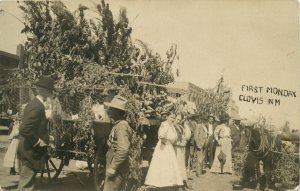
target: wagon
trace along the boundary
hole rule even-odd
[[[96,146],[94,161],[86,161],[88,164],[88,168],[92,174],[93,178],[94,185],[96,190],[100,190],[104,180],[105,164],[106,141],[112,127],[113,126],[109,123],[94,121],[93,125],[94,135]],[[77,155],[83,156],[87,153],[71,150],[67,150],[52,148],[49,147],[49,151],[47,157],[43,166],[41,170],[40,175],[38,180],[40,185],[44,185],[49,184],[53,182],[58,178],[64,167],[64,166],[68,166],[71,159],[77,159]],[[75,122],[75,120],[65,119],[64,118],[63,123],[67,126]]]
[[[107,145],[106,142],[113,125],[105,121],[95,120],[92,127],[94,140],[96,145],[94,153],[94,161],[86,161],[92,176],[94,186],[97,191],[101,190],[103,186],[105,174],[105,169]],[[41,170],[38,176],[38,181],[40,185],[45,185],[54,182],[59,176],[63,170],[64,166],[68,166],[71,159],[82,160],[76,156],[80,155],[85,157],[88,153],[76,151],[67,147],[62,148],[60,147],[49,148],[49,153]],[[143,159],[149,161],[151,160],[154,148],[158,140],[157,135],[158,129],[160,125],[160,121],[157,119],[147,119],[141,124],[144,124],[144,131],[148,138],[145,140],[142,151]],[[72,113],[78,113],[79,109],[79,104],[83,99],[83,95],[76,93],[75,98],[60,98],[59,103],[64,111],[68,110]],[[23,88],[16,89],[11,97],[16,97],[16,100],[22,100],[13,102],[15,110],[17,111],[17,104],[21,105],[21,103],[28,103],[34,96],[30,87],[21,87]],[[63,119],[63,127],[72,128],[76,120],[73,120],[68,117]],[[93,91],[93,100],[100,100],[99,95],[102,96],[98,91]],[[109,96],[105,96],[101,101],[110,101],[114,95],[113,90]],[[70,132],[70,137],[74,136],[77,132]]]
[[[105,159],[107,148],[106,142],[110,132],[112,128],[112,124],[107,122],[98,121],[94,121],[93,125],[94,137],[96,145],[94,161],[87,161],[89,169],[92,175],[93,183],[95,190],[99,191],[103,189],[105,174],[105,169],[106,159]],[[57,156],[64,156],[62,157],[58,157],[49,155],[40,173],[39,184],[45,185],[51,183],[57,179],[62,171],[64,166],[69,164],[70,159],[76,159],[75,155],[78,154],[84,155],[87,153],[79,153],[72,150],[61,150],[57,149],[59,150],[55,150]],[[160,122],[159,120],[149,120],[149,123],[145,125],[145,132],[149,138],[144,142],[144,146],[142,152],[144,160],[150,161],[155,145],[157,141],[157,133]],[[65,118],[64,123],[66,125],[74,123],[74,120],[66,119]]]

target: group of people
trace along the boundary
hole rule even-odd
[[[184,187],[188,187],[187,182],[187,177],[185,157],[185,147],[191,136],[191,132],[187,124],[188,123],[184,123],[184,117],[181,113],[177,115],[173,114],[164,113],[166,119],[161,125],[158,132],[158,136],[159,140],[155,148],[145,181],[145,184],[151,186],[161,188],[171,188],[176,187],[184,189]]]
[[[168,189],[169,188],[183,190],[189,187],[187,183],[188,176],[193,170],[194,163],[196,167],[196,174],[198,177],[204,173],[204,168],[207,167],[211,173],[227,173],[232,174],[232,141],[234,145],[238,140],[233,141],[231,132],[235,132],[234,136],[238,136],[236,132],[238,131],[237,122],[229,124],[230,118],[228,114],[221,115],[218,124],[216,123],[215,116],[209,115],[207,119],[204,120],[198,117],[188,117],[181,114],[170,114],[161,125],[158,132],[158,136],[159,140],[155,148],[153,155],[146,178],[145,183],[147,185],[155,187]],[[233,121],[240,121],[237,118]]]
[[[205,165],[210,168],[210,172],[221,173],[232,173],[231,149],[232,147],[231,134],[232,130],[229,127],[229,115],[224,115],[220,117],[220,124],[216,125],[214,115],[209,115],[207,121],[197,120],[183,113],[171,113],[171,111],[162,113],[162,116],[166,118],[161,124],[158,133],[158,139],[146,177],[145,184],[146,185],[158,188],[184,190],[189,187],[187,183],[188,176],[196,154],[196,176],[203,174],[203,169]],[[42,76],[35,85],[37,94],[35,98],[26,105],[18,133],[13,136],[18,138],[17,156],[20,162],[20,179],[18,187],[19,191],[35,189],[35,177],[44,164],[47,154],[47,147],[50,141],[48,121],[46,115],[47,100],[53,99],[54,82],[52,78]],[[120,191],[124,185],[126,174],[129,170],[129,154],[131,146],[130,142],[132,130],[125,118],[127,99],[118,95],[113,98],[111,102],[104,103],[107,107],[107,112],[113,124],[107,143],[109,149],[106,155],[106,176],[104,186],[104,191]]]

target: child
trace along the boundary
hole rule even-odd
[[[10,167],[10,175],[17,175],[16,168],[19,169],[18,163],[19,164],[17,157],[17,150],[19,142],[18,135],[19,137],[19,123],[20,123],[18,119],[16,119],[12,128],[12,130],[10,134],[10,138],[11,142],[5,155],[4,160],[3,166],[6,167]]]

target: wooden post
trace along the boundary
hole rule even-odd
[[[19,56],[19,62],[18,67],[20,70],[24,68],[24,51],[25,53],[24,46],[21,44],[20,43],[17,47],[16,55]],[[19,87],[19,102],[20,106],[26,102],[26,100],[24,100],[25,95],[26,97],[25,87]]]

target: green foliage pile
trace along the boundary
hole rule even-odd
[[[131,140],[132,148],[130,155],[132,169],[128,177],[130,181],[140,185],[141,175],[139,168],[142,143],[139,121],[142,104],[135,98],[144,94],[148,88],[138,82],[154,83],[164,85],[174,81],[171,67],[176,54],[176,46],[174,45],[167,51],[166,58],[162,59],[159,54],[153,52],[140,40],[132,41],[130,36],[132,31],[124,7],[120,10],[118,19],[115,20],[108,4],[103,1],[95,7],[95,11],[83,5],[79,5],[78,9],[72,14],[61,1],[25,1],[19,2],[19,8],[24,12],[24,28],[21,32],[27,34],[27,40],[25,44],[24,66],[19,76],[21,81],[31,83],[42,75],[48,75],[54,77],[58,96],[61,102],[62,110],[70,115],[79,114],[79,120],[68,128],[63,123],[61,114],[54,113],[53,126],[56,142],[56,149],[67,150],[73,150],[87,153],[87,161],[94,155],[94,145],[91,128],[93,123],[92,104],[100,102],[112,91],[118,91],[129,99],[128,105],[127,118],[130,124],[135,131]],[[90,18],[86,17],[88,11],[95,13],[96,17]]]
[[[238,176],[242,177],[244,172],[244,168],[246,163],[246,161],[248,154],[249,153],[247,148],[243,150],[238,150],[234,152],[233,153],[232,161],[233,163],[233,167],[234,173]]]
[[[297,160],[294,154],[295,153],[287,153],[283,152],[279,157],[280,157],[278,161],[276,161],[275,165],[275,169],[273,174],[273,180],[277,183],[281,183],[284,188],[292,188],[299,184],[299,164],[295,161]]]
[[[219,81],[216,85],[216,87],[207,89],[200,94],[198,99],[199,101],[197,104],[197,109],[200,116],[204,119],[206,119],[209,114],[213,114],[213,115],[218,117],[224,113],[227,113],[228,105],[228,104],[230,100],[230,90],[224,83],[223,75]]]

